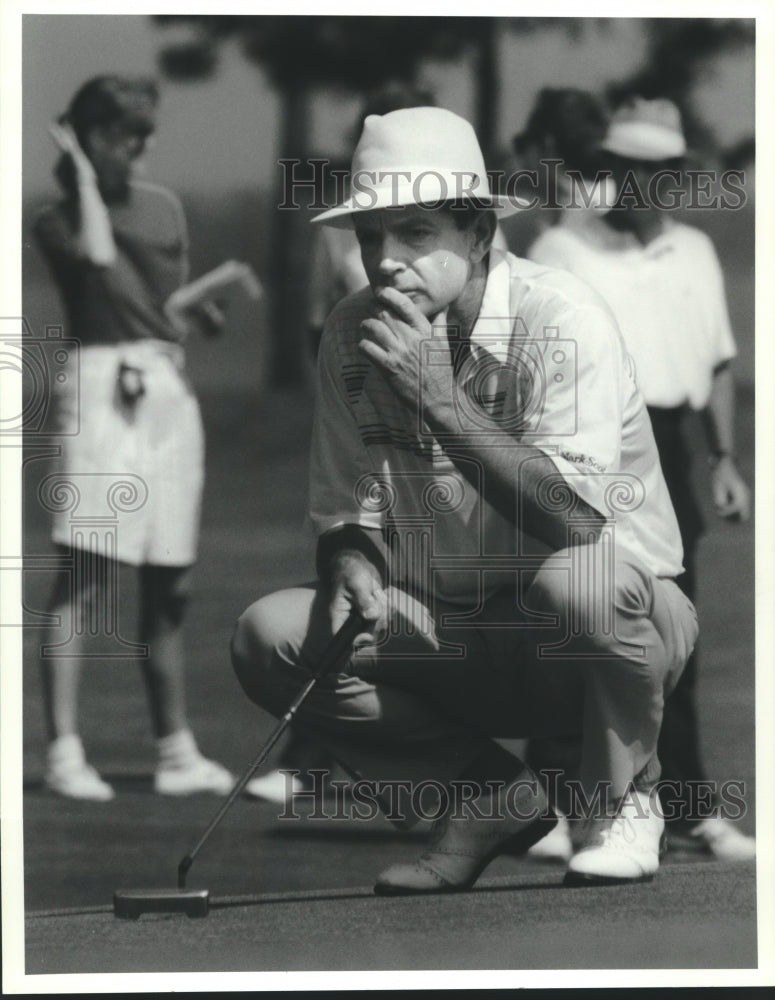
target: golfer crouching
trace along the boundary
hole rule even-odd
[[[468,888],[498,853],[528,850],[555,822],[541,781],[495,739],[581,733],[580,785],[586,814],[577,820],[566,883],[602,883],[650,879],[658,869],[664,823],[656,787],[661,773],[656,751],[665,694],[675,685],[698,635],[694,608],[673,581],[683,568],[679,531],[661,472],[649,420],[615,321],[597,294],[572,276],[490,249],[498,218],[519,210],[520,205],[490,194],[481,152],[470,124],[443,108],[416,108],[368,118],[352,162],[352,197],[315,218],[316,223],[354,226],[370,285],[342,301],[329,316],[321,344],[310,472],[310,520],[317,533],[319,584],[275,593],[254,603],[237,621],[232,657],[240,683],[251,700],[279,717],[309,676],[323,647],[354,608],[368,624],[343,668],[315,686],[297,714],[297,726],[325,744],[352,774],[377,781],[432,782],[464,789],[434,826],[428,848],[414,864],[388,866],[375,883],[378,893],[449,892]]]

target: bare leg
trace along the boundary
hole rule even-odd
[[[159,754],[159,762],[154,781],[154,788],[160,794],[185,795],[195,792],[208,791],[223,795],[230,790],[234,782],[233,776],[221,765],[202,756],[188,725],[185,699],[183,621],[188,599],[190,568],[151,566],[141,567],[141,640],[149,645],[149,657],[142,662],[142,671],[148,697],[152,724]]]
[[[83,641],[80,623],[90,620],[95,596],[95,578],[91,573],[75,574],[60,572],[55,579],[48,610],[60,620],[60,635],[70,637],[66,647],[62,647],[62,653],[56,651],[41,659],[41,670],[46,731],[50,742],[63,736],[75,735],[78,731],[78,695]],[[92,567],[92,561],[86,560],[83,565]],[[102,557],[92,556],[96,561]]]
[[[149,657],[142,662],[142,672],[148,696],[154,735],[159,739],[187,728],[184,673],[183,622],[188,596],[190,569],[185,567],[143,566],[140,572],[141,602],[140,639],[149,646]]]
[[[97,581],[105,578],[106,560],[90,552],[81,562],[86,572],[73,574],[59,573],[52,591],[49,610],[59,618],[62,634],[67,637],[66,646],[54,647],[52,653],[41,659],[42,687],[46,729],[49,742],[45,783],[50,790],[67,797],[97,801],[108,801],[113,798],[113,790],[87,762],[78,732],[78,697],[84,632],[91,621],[97,604]]]

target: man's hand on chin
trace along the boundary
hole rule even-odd
[[[434,365],[427,364],[428,352],[422,346],[433,338],[448,347],[446,332],[446,310],[442,310],[432,323],[409,296],[392,287],[377,287],[374,291],[373,315],[360,323],[364,338],[359,342],[359,349],[378,369],[393,392],[409,408],[416,412],[419,402],[425,406],[432,402],[435,396],[449,387],[449,378],[442,378],[444,365],[438,363],[445,355],[434,347]],[[451,377],[451,363],[448,374]]]

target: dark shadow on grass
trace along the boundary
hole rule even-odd
[[[400,899],[410,899],[414,901],[427,898],[452,897],[510,892],[542,891],[568,888],[559,880],[555,883],[514,883],[477,886],[471,889],[444,893],[410,894],[387,896],[378,896],[371,887],[336,890],[317,890],[308,892],[273,894],[260,897],[227,899],[209,902],[211,910],[236,908],[240,906],[251,907],[272,904],[304,902],[364,899],[377,899],[381,901]]]
[[[340,900],[373,899],[383,901],[389,899],[409,899],[432,898],[512,892],[541,891],[567,888],[562,883],[561,879],[555,882],[519,882],[511,879],[491,884],[486,884],[465,890],[446,893],[412,894],[393,896],[377,896],[371,886],[271,893],[210,899],[210,911],[304,902],[328,902]],[[30,912],[26,914],[27,919],[45,919],[114,913],[112,907],[103,905]],[[143,915],[155,919],[168,919],[181,915],[173,913]]]
[[[118,791],[137,793],[153,793],[153,773],[129,773],[113,774],[101,772],[101,777]],[[28,779],[23,781],[23,792],[37,794],[57,794],[49,793],[45,786],[43,777]]]

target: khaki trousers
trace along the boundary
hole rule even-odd
[[[297,728],[325,744],[350,772],[372,780],[450,781],[487,748],[493,738],[582,734],[581,784],[588,796],[603,782],[612,796],[620,796],[635,778],[651,786],[660,778],[656,750],[665,696],[675,685],[695,643],[698,629],[695,609],[672,580],[658,579],[630,554],[599,543],[555,552],[536,570],[518,574],[479,606],[465,609],[433,600],[422,602],[397,589],[388,590],[388,625],[383,638],[357,649],[340,671],[319,681],[297,714]],[[251,604],[237,622],[232,645],[233,664],[247,697],[276,716],[282,715],[306,679],[330,636],[325,595],[316,586],[305,586],[278,592]]]

